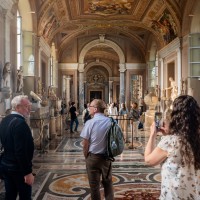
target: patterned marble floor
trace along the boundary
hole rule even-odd
[[[51,140],[47,141],[45,148],[45,151],[36,150],[34,158],[34,170],[36,173],[35,182],[33,186],[33,200],[90,200],[90,195],[86,172],[84,158],[82,152],[82,148],[80,134],[78,133],[70,135],[68,131],[63,130],[63,133],[59,136],[54,135]],[[160,191],[160,167],[149,167],[145,165],[143,156],[145,143],[148,139],[146,135],[149,134],[145,131],[140,131],[140,136],[139,141],[134,141],[133,146],[134,144],[135,149],[129,149],[127,145],[122,155],[118,156],[113,164],[113,182],[115,193],[115,199],[126,200],[130,199],[135,200],[154,200],[158,199]],[[3,183],[0,181],[0,199],[4,199],[4,190]],[[103,188],[101,191],[103,200]],[[81,125],[78,129],[81,130]]]

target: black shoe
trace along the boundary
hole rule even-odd
[[[74,131],[70,131],[70,133],[74,133]]]

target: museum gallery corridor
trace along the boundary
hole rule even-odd
[[[79,200],[83,199],[86,200],[90,199],[89,187],[86,173],[84,157],[83,158],[80,133],[71,134],[63,128],[61,136],[54,135],[51,140],[47,141],[45,148],[42,152],[36,149],[33,164],[34,162],[34,172],[36,173],[35,182],[33,186],[33,200]],[[144,134],[148,135],[147,131],[139,131],[140,137],[138,141],[134,141],[134,146],[137,149],[129,149],[127,144],[126,148],[121,156],[118,156],[113,164],[113,182],[115,193],[115,199],[132,200],[153,200],[158,199],[160,191],[160,167],[149,167],[145,165],[143,155],[145,142],[149,138]],[[0,181],[0,199],[4,199],[4,190],[3,183]],[[79,126],[79,133],[82,128],[82,126]],[[103,198],[103,189],[102,191],[102,200]]]

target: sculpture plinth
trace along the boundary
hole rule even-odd
[[[145,113],[145,128],[146,130],[150,129],[150,127],[154,120],[156,110],[155,109],[156,106],[158,102],[158,97],[152,92],[151,92],[144,97],[144,101],[145,103],[148,107],[147,111]]]

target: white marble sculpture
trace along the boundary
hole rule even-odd
[[[178,95],[178,86],[177,88],[176,83],[171,76],[170,78],[169,76],[170,85],[171,86],[165,89],[166,91],[166,95],[167,99],[171,99],[173,102],[174,100]]]
[[[3,82],[2,85],[4,89],[6,86],[6,88],[10,88],[11,86],[11,66],[10,62],[6,62],[8,63],[5,63],[3,70]]]
[[[23,91],[23,72],[22,67],[21,65],[20,69],[17,70],[17,91],[16,92],[18,93]]]

